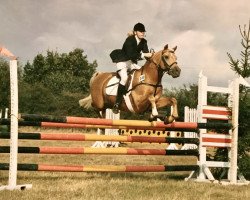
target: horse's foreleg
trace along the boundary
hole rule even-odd
[[[149,98],[150,104],[151,102],[152,112],[150,117],[150,121],[152,121],[156,119],[157,119],[158,113],[157,106],[156,105],[156,101],[154,96],[150,96]]]
[[[171,106],[173,107],[172,114],[170,116],[166,116],[164,120],[165,125],[166,124],[171,123],[176,119],[178,118],[178,114],[177,101],[175,98],[171,97],[161,97],[156,103],[156,107],[159,108],[164,107]]]

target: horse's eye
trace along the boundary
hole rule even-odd
[[[165,55],[164,58],[167,59],[170,57],[167,55]]]

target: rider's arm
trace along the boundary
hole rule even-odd
[[[150,54],[149,56],[149,51],[147,43],[147,40],[143,39],[142,43],[143,43],[141,55],[141,58],[144,59],[152,56]]]

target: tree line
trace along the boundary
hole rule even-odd
[[[96,71],[97,65],[96,61],[90,63],[87,58],[82,49],[77,48],[68,53],[63,53],[61,54],[55,51],[47,51],[46,55],[39,54],[35,56],[32,62],[27,62],[24,66],[18,65],[18,76],[19,98],[19,112],[64,115],[76,115],[78,116],[83,115],[77,101],[89,93],[89,80]],[[0,102],[1,108],[9,107],[10,100],[9,87],[9,69],[8,64],[9,63],[2,59],[0,61],[0,79],[1,83],[0,90],[1,91]]]

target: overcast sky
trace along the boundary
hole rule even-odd
[[[234,73],[230,68],[228,62],[227,52],[230,52],[234,58],[240,58],[240,52],[242,48],[240,44],[241,38],[238,26],[246,24],[248,25],[250,17],[250,5],[249,0],[139,0],[27,0],[0,0],[0,45],[4,46],[17,56],[24,65],[28,60],[32,61],[34,57],[39,53],[46,54],[47,49],[67,53],[75,48],[82,48],[87,56],[89,61],[97,60],[98,66],[98,71],[116,71],[115,64],[111,62],[109,54],[113,49],[121,48],[128,31],[131,31],[135,23],[140,22],[144,24],[147,30],[146,37],[149,47],[159,51],[167,44],[171,47],[178,46],[176,53],[179,65],[183,69],[180,78],[174,79],[166,75],[163,81],[165,87],[170,86],[177,87],[185,84],[196,83],[201,69],[208,79],[210,85],[226,86],[229,79],[233,79]]]

